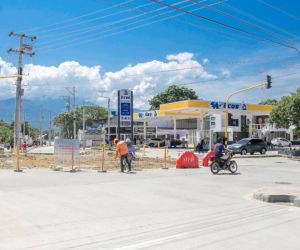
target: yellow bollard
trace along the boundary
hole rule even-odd
[[[164,150],[164,165],[162,169],[168,169],[167,164],[167,147],[165,147]]]
[[[102,152],[101,165],[101,170],[100,170],[97,172],[105,173],[108,171],[104,170],[105,156],[105,144],[103,144]]]
[[[71,168],[70,172],[76,172],[76,170],[74,168],[74,148],[72,148],[71,157]]]
[[[24,171],[20,169],[20,158],[19,151],[19,147],[17,144],[16,151],[16,169],[13,171],[17,172],[21,172]]]
[[[143,156],[145,156],[145,144],[143,144]]]

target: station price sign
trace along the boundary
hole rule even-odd
[[[119,117],[120,127],[131,127],[133,112],[133,108],[132,106],[133,102],[132,98],[133,99],[132,91],[125,89],[123,89],[118,91],[118,111]]]

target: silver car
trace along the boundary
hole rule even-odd
[[[274,146],[285,147],[291,147],[292,145],[291,141],[288,140],[283,138],[276,138],[271,140],[271,144]]]

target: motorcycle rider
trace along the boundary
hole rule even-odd
[[[224,140],[222,138],[218,138],[216,145],[215,143],[214,151],[215,157],[219,159],[223,157],[221,156],[224,156],[225,147],[224,146]]]

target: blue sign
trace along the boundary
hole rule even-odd
[[[138,113],[138,117],[141,118],[149,118],[151,117],[156,118],[157,116],[157,112],[155,111],[148,111],[146,112],[142,112]]]
[[[228,109],[237,110],[247,110],[247,106],[246,104],[234,103],[228,103]],[[216,109],[226,109],[226,102],[222,102],[212,101],[210,103],[211,108]]]
[[[133,109],[132,91],[124,89],[118,91],[118,122],[120,127],[130,127],[134,124],[132,122],[133,118],[132,116],[133,114],[132,108]]]
[[[130,116],[131,114],[131,103],[121,103],[121,115],[124,116]]]

